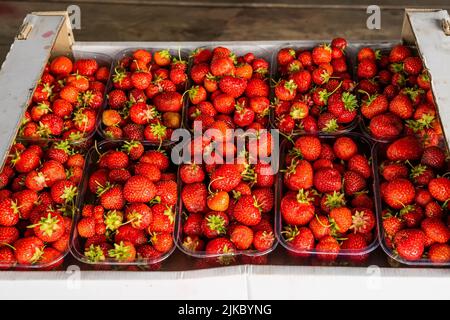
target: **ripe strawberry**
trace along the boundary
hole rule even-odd
[[[358,150],[358,148],[355,142],[351,138],[347,137],[339,137],[334,143],[333,148],[334,154],[339,158],[345,161],[347,161],[355,155],[357,154]]]
[[[62,253],[54,248],[52,247],[47,247],[43,249],[43,253],[38,263],[41,267],[41,270],[49,271],[50,270],[54,270],[58,267],[64,262]]]
[[[413,106],[410,99],[406,95],[400,94],[399,94],[390,101],[389,106],[389,111],[403,119],[408,119],[412,117],[414,110]]]
[[[15,202],[10,198],[6,198],[1,201],[0,202],[0,226],[10,227],[15,225],[19,222],[19,218],[20,212],[16,202]]]
[[[155,233],[151,238],[151,242],[154,248],[158,251],[162,253],[168,252],[172,249],[174,245],[173,238],[171,233]]]
[[[241,176],[238,170],[236,165],[230,164],[224,164],[215,170],[211,175],[211,187],[216,190],[229,192],[235,188],[241,181]]]
[[[401,138],[389,145],[386,152],[387,158],[392,161],[418,160],[422,157],[423,149],[419,141],[413,136],[406,136],[408,137]]]
[[[237,98],[243,94],[246,88],[247,84],[246,80],[241,78],[229,76],[225,76],[220,79],[219,83],[219,87],[221,91],[233,97],[233,98]]]
[[[408,47],[401,45],[397,45],[390,51],[389,56],[389,61],[392,63],[398,63],[404,61],[404,60],[412,55],[411,51]]]
[[[14,193],[12,196],[13,201],[16,203],[20,213],[20,218],[24,219],[28,218],[31,212],[34,208],[39,199],[37,192],[30,190],[24,189],[24,190]]]
[[[146,204],[142,203],[135,203],[128,205],[125,212],[127,221],[131,222],[131,226],[136,229],[144,230],[150,225],[153,219],[153,214],[151,209]]]
[[[339,243],[338,243],[336,239],[330,236],[326,236],[322,238],[321,238],[315,248],[318,253],[317,255],[318,259],[326,261],[334,261],[338,256],[340,249]]]
[[[360,233],[366,234],[370,232],[375,228],[376,224],[375,216],[372,210],[371,210],[367,208],[354,208],[352,211],[352,224],[350,228],[349,229],[355,232]]]
[[[314,250],[315,241],[314,236],[310,229],[306,227],[302,227],[297,229],[297,227],[293,227],[287,226],[283,232],[285,238],[288,243],[295,251],[295,255],[301,257],[305,257],[310,254],[307,252]]]
[[[362,61],[363,59],[367,59],[376,60],[376,53],[373,49],[368,47],[364,47],[358,51],[357,57],[358,61]]]
[[[94,218],[89,217],[81,219],[78,223],[77,226],[78,235],[81,237],[85,238],[89,238],[95,236],[96,233],[95,230],[96,223]]]
[[[391,207],[395,209],[400,209],[407,205],[411,204],[414,200],[415,194],[415,190],[413,184],[408,180],[402,178],[394,179],[386,184],[385,190],[382,195],[383,200]]]
[[[290,101],[294,99],[296,94],[297,87],[296,83],[292,80],[287,81],[285,80],[281,80],[275,87],[275,94],[278,99],[285,101]]]
[[[59,76],[66,76],[70,73],[71,73],[74,66],[72,62],[72,60],[67,57],[63,56],[59,56],[55,58],[51,61],[50,68],[51,73],[52,73]],[[76,61],[75,66],[78,65]]]
[[[380,171],[382,175],[385,180],[390,181],[399,178],[407,178],[409,173],[408,167],[405,164],[401,163],[393,162],[395,163],[383,163],[380,168]]]
[[[204,212],[206,209],[207,191],[205,185],[201,183],[193,183],[187,185],[183,187],[182,194],[181,194],[184,206],[185,206],[187,211],[195,213],[196,212]]]
[[[277,54],[277,60],[278,64],[283,66],[286,65],[287,65],[295,59],[296,55],[295,50],[291,48],[283,48],[279,50]]]
[[[348,231],[352,225],[352,214],[351,210],[346,207],[338,207],[340,208],[335,208],[330,211],[329,215],[332,226],[340,233],[344,233]]]
[[[100,197],[100,202],[103,207],[107,210],[121,210],[125,204],[124,194],[121,186],[117,185],[112,185],[97,189],[97,192]],[[100,193],[99,190],[100,189]]]
[[[405,230],[402,230],[397,233],[394,238],[394,244],[399,256],[406,260],[413,261],[417,260],[421,258],[424,251],[425,234],[421,230],[413,229],[409,229]]]
[[[374,60],[365,58],[359,61],[357,68],[357,74],[358,78],[363,79],[369,79],[374,77],[377,73],[377,66]]]
[[[435,199],[442,202],[448,201],[450,197],[450,181],[448,178],[444,177],[439,177],[441,178],[436,178],[431,180],[428,186],[429,191],[433,197]]]
[[[378,94],[376,95],[371,96],[366,100],[364,100],[362,104],[360,109],[362,114],[365,118],[370,119],[387,111],[389,107],[389,103],[387,98],[386,95],[382,94]]]
[[[135,175],[130,178],[125,184],[123,190],[123,196],[125,200],[132,203],[135,202],[147,202],[151,200],[155,197],[156,193],[156,188],[154,184],[150,179],[145,176],[139,175]]]
[[[37,263],[40,259],[43,253],[44,246],[44,242],[40,239],[34,236],[22,238],[14,242],[15,254],[18,264],[28,265]]]
[[[58,204],[66,204],[73,203],[76,196],[78,192],[78,188],[76,187],[75,183],[69,180],[61,180],[54,183],[51,188],[51,196],[53,201]]]
[[[296,161],[293,161],[290,166],[286,169],[286,173],[284,175],[284,183],[288,188],[292,190],[309,189],[313,184],[313,169],[310,163],[304,160],[300,160]]]
[[[255,188],[252,193],[260,207],[262,213],[268,213],[272,211],[274,204],[274,194],[272,188]]]
[[[73,71],[84,76],[92,76],[97,72],[99,67],[97,61],[94,59],[80,59],[76,61],[75,62],[73,66]]]
[[[261,218],[261,210],[259,209],[259,205],[256,201],[254,197],[246,195],[240,198],[237,202],[234,208],[233,215],[236,220],[241,223],[247,226],[252,226],[256,225],[260,222]]]
[[[405,224],[403,220],[396,216],[384,216],[383,219],[383,228],[388,237],[393,237],[401,230],[405,227]]]
[[[338,170],[331,168],[323,168],[315,172],[314,177],[314,187],[320,192],[326,193],[340,190],[342,185],[342,179],[341,175]]]
[[[372,118],[368,127],[372,136],[378,139],[392,139],[398,137],[401,133],[403,129],[403,124],[401,118],[394,114],[390,113],[383,114],[377,115]]]
[[[233,254],[236,250],[236,249],[233,243],[229,240],[223,237],[219,237],[208,242],[206,246],[206,253],[209,254],[213,255],[222,254]]]
[[[425,232],[426,236],[430,238],[435,242],[440,243],[447,243],[450,239],[450,231],[448,227],[438,218],[427,218],[422,221],[421,225],[421,229]]]
[[[282,199],[280,208],[283,219],[286,224],[293,225],[305,225],[309,223],[313,218],[315,213],[315,208],[312,202],[313,199],[308,191],[305,192],[303,189],[300,189],[297,195],[291,194],[285,195]]]
[[[425,148],[423,154],[422,153],[421,163],[430,167],[434,169],[441,169],[444,165],[446,160],[446,156],[443,150],[440,148],[436,146],[432,146]]]
[[[153,98],[153,102],[159,112],[178,112],[181,110],[182,106],[182,95],[175,91],[173,92],[163,92],[157,95]]]
[[[323,63],[330,63],[332,59],[331,53],[332,53],[331,47],[327,45],[322,45],[315,47],[312,51],[312,58],[315,64],[319,65]]]
[[[136,250],[134,246],[131,242],[126,241],[122,241],[119,243],[114,243],[114,248],[109,250],[108,252],[108,256],[118,261],[123,262],[131,262],[135,260],[136,256]]]
[[[254,233],[253,241],[253,245],[256,250],[262,252],[266,251],[272,248],[275,241],[275,237],[272,231],[269,232],[260,230]]]
[[[53,212],[49,212],[48,214],[44,214],[40,219],[39,222],[32,226],[34,231],[35,235],[45,242],[52,242],[56,241],[63,236],[65,232],[64,221],[61,215]]]
[[[371,177],[372,173],[372,169],[369,163],[369,162],[365,156],[360,154],[357,154],[350,158],[348,162],[348,169],[355,172],[359,173],[363,178],[367,179]]]
[[[430,248],[428,252],[428,257],[432,263],[448,263],[450,260],[450,246],[447,244],[437,243],[439,244],[433,244]]]
[[[0,248],[0,259],[1,263],[0,270],[7,270],[12,267],[16,264],[16,260],[14,252],[12,248],[5,246],[1,247]]]
[[[359,234],[355,233],[357,234],[350,234],[346,236],[346,240],[343,241],[341,245],[341,249],[343,250],[347,250],[353,252],[359,252],[364,251],[367,247],[367,242],[363,235]],[[356,254],[358,255],[353,255],[349,256],[349,259],[356,262],[362,262],[368,258],[368,254]]]
[[[175,181],[169,180],[167,181],[159,181],[155,183],[156,191],[156,196],[160,198],[161,204],[164,204],[170,206],[174,206],[177,202],[177,184]]]
[[[410,75],[416,75],[420,74],[423,68],[423,66],[422,61],[420,57],[407,57],[403,62],[403,71]]]
[[[343,182],[345,194],[349,195],[353,195],[356,193],[361,191],[366,188],[367,185],[364,177],[358,173],[354,171],[346,171],[343,178]]]
[[[304,160],[310,161],[313,161],[319,158],[321,153],[321,142],[317,137],[311,136],[302,136],[295,141],[295,146],[299,151]]]
[[[245,94],[248,98],[261,97],[268,97],[269,95],[269,86],[266,81],[256,78],[251,78],[247,83],[246,89],[245,90]]]
[[[15,227],[2,227],[4,226],[0,227],[0,243],[2,244],[6,244],[11,245],[18,239],[20,235],[19,230]],[[0,261],[2,261],[1,258]]]
[[[40,159],[40,155],[35,152],[35,151],[29,149],[25,149],[22,153],[19,153],[13,156],[11,162],[13,165],[15,170],[20,173],[27,173],[35,169],[39,166]]]

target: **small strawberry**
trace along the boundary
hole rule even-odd
[[[258,204],[253,196],[246,195],[241,197],[237,202],[234,208],[233,215],[236,220],[241,223],[247,226],[252,226],[256,225],[260,222],[261,218],[261,211]]]
[[[413,261],[417,260],[421,258],[424,251],[425,234],[421,230],[413,229],[409,229],[405,230],[402,230],[397,233],[394,238],[394,244],[399,256],[406,260]]]
[[[342,186],[342,179],[341,175],[337,169],[331,168],[323,168],[315,172],[314,177],[314,187],[320,192],[326,193],[340,190]]]
[[[431,238],[434,242],[441,243],[447,243],[450,239],[450,229],[438,218],[427,218],[422,221],[421,225],[421,229],[423,230],[427,237]]]
[[[370,122],[368,128],[372,136],[378,139],[392,139],[397,137],[402,133],[403,127],[402,119],[396,115],[391,113],[383,113],[385,114],[380,114],[373,117]]]
[[[207,199],[207,190],[204,184],[200,183],[194,183],[184,186],[181,195],[184,205],[187,211],[195,213],[198,212],[205,212],[207,205],[206,203]]]
[[[19,264],[28,265],[37,263],[40,259],[43,253],[44,245],[43,241],[37,237],[33,236],[29,237],[25,237],[18,240],[14,243],[15,253],[16,259]]]
[[[415,190],[413,184],[408,180],[402,178],[394,179],[386,184],[385,190],[382,195],[384,201],[391,207],[395,209],[400,209],[407,205],[411,204],[414,200],[415,196]]]
[[[349,195],[353,195],[356,193],[361,191],[366,188],[367,184],[365,178],[357,172],[353,171],[346,171],[343,177],[343,185],[345,194]]]
[[[206,253],[214,255],[221,254],[233,254],[236,250],[236,249],[233,243],[229,240],[225,238],[222,237],[211,240],[206,246]]]
[[[450,246],[447,244],[437,243],[439,244],[433,244],[430,248],[428,252],[428,257],[432,263],[448,263],[450,260]]]
[[[6,198],[1,201],[0,202],[0,224],[1,226],[10,227],[15,225],[19,222],[19,218],[20,212],[16,202],[15,202],[10,198]]]
[[[49,212],[48,214],[44,214],[40,219],[39,222],[34,225],[29,226],[29,228],[33,228],[35,235],[45,242],[52,242],[56,241],[63,236],[65,232],[64,221],[61,215],[53,212]]]
[[[256,250],[262,252],[269,250],[272,248],[275,241],[275,237],[272,231],[269,232],[260,230],[254,233],[253,241],[253,245]]]
[[[322,238],[321,238],[317,244],[315,248],[318,254],[317,255],[318,259],[326,261],[334,261],[337,257],[340,250],[340,248],[339,244],[336,239],[330,236],[326,236]]]
[[[376,225],[376,221],[374,213],[370,209],[364,208],[356,208],[352,210],[352,224],[349,229],[355,232],[356,233],[361,233],[365,234],[370,232],[374,229]]]
[[[168,252],[172,249],[174,245],[173,238],[171,233],[155,233],[151,238],[151,242],[154,248],[158,251],[162,253]]]
[[[423,149],[419,141],[413,136],[406,136],[408,137],[401,138],[397,140],[388,146],[386,153],[388,159],[392,161],[418,160],[422,157]]]
[[[135,260],[136,256],[136,250],[133,244],[127,241],[122,241],[122,242],[114,244],[114,248],[109,250],[108,252],[108,256],[120,262],[131,262]]]
[[[125,200],[132,203],[135,202],[147,202],[153,199],[156,195],[156,188],[153,182],[148,178],[144,176],[140,175],[136,175],[128,179],[123,188],[123,196]]]
[[[249,249],[252,244],[254,240],[254,235],[253,231],[249,227],[242,225],[237,225],[232,228],[232,230],[230,233],[230,239],[236,247],[237,249],[241,250],[245,250]]]

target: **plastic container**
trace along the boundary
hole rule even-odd
[[[84,204],[95,203],[95,195],[91,193],[88,187],[89,176],[97,169],[97,163],[99,159],[99,153],[97,152],[103,153],[109,150],[116,149],[123,145],[126,140],[117,140],[113,141],[102,141],[97,146],[90,149],[86,156],[86,163],[82,182],[81,183],[79,195],[76,206],[79,210],[79,212],[74,218],[71,237],[70,250],[73,256],[79,261],[83,263],[93,265],[100,268],[108,268],[114,266],[147,266],[156,264],[161,262],[168,258],[176,248],[174,244],[171,250],[153,259],[139,260],[137,259],[132,262],[122,262],[107,257],[104,261],[94,263],[88,260],[83,253],[84,244],[84,240],[78,236],[77,225],[81,217],[81,210]],[[148,143],[143,143],[145,151],[152,150],[157,150],[158,146]],[[177,230],[177,217],[175,217],[173,238],[174,240]],[[166,151],[169,156],[171,151],[171,146],[163,146],[162,149]],[[167,172],[176,172],[175,166],[172,163]],[[174,209],[175,215],[179,211],[176,206]],[[177,192],[179,195],[179,186]]]
[[[134,51],[139,49],[143,49],[151,52],[153,58],[153,56],[156,51],[165,50],[161,48],[137,47],[123,49],[114,56],[112,66],[111,64],[110,77],[106,91],[108,93],[114,89],[112,78],[117,64],[123,57],[131,56]],[[181,57],[181,60],[188,61],[189,55],[189,50],[183,49],[179,47],[167,46],[166,50],[167,49],[173,57]],[[114,139],[107,136],[105,132],[105,127],[102,122],[102,117],[100,116],[97,120],[97,130],[102,139],[114,141],[120,141],[124,139]],[[184,111],[185,113],[184,102],[186,97],[183,97],[183,102],[181,110],[181,118],[180,129],[183,125]],[[174,143],[169,139],[163,141],[162,145],[168,145]],[[102,112],[108,109],[108,103],[106,100]],[[178,92],[182,94],[187,90],[188,86],[188,82],[187,80],[183,92]],[[140,142],[146,142],[144,143],[150,142],[144,139]],[[151,98],[146,101],[152,100]]]
[[[378,218],[379,222],[379,240],[381,247],[386,254],[391,258],[396,261],[402,264],[411,266],[430,267],[435,267],[450,266],[450,262],[444,263],[439,263],[433,262],[427,258],[422,258],[418,260],[414,261],[410,261],[403,258],[396,254],[393,249],[388,246],[386,242],[386,236],[384,232],[383,224],[382,211],[387,207],[382,200],[379,189],[376,189],[375,200],[376,200],[377,212],[379,212]],[[381,164],[386,158],[386,151],[389,144],[376,143],[373,149],[372,157],[374,162]],[[380,185],[383,179],[380,175],[379,171],[375,169],[375,183],[378,187]],[[444,150],[448,149],[442,145],[441,146]],[[444,175],[445,170],[439,173]],[[423,252],[426,253],[427,249]],[[413,166],[414,164],[417,162],[413,162]]]
[[[279,73],[278,66],[277,55],[280,50],[284,48],[291,48],[296,51],[301,50],[306,50],[311,51],[314,47],[327,42],[325,41],[294,41],[285,43],[278,47],[273,51],[271,59],[272,73],[272,79],[277,81],[283,77]],[[320,131],[313,134],[330,135],[336,135],[345,133],[349,132],[353,130],[358,126],[359,121],[359,113],[352,122],[343,125],[341,129],[334,132],[329,133]],[[354,74],[354,67],[353,62],[352,55],[348,49],[353,45],[349,43],[345,53],[348,67],[348,71],[352,79],[355,79]],[[269,118],[272,128],[278,128],[276,123],[275,114],[273,108],[271,108]],[[307,132],[299,130],[289,135],[291,137],[297,137]],[[272,86],[271,93],[271,100],[275,99],[275,91]]]
[[[102,53],[83,51],[73,51],[73,57],[75,61],[81,59],[95,59],[98,63],[100,67],[106,67],[111,69],[112,62],[112,58],[108,55]],[[84,144],[88,146],[93,142],[93,138],[96,132],[96,128],[82,138],[76,140],[72,140],[71,143],[73,145],[82,145]],[[38,139],[31,138],[21,137],[19,133],[17,137],[25,141],[36,142],[48,142],[61,141],[64,139],[58,137],[46,138],[36,138]],[[101,107],[97,110],[96,119],[96,124],[101,118],[101,114],[106,102],[107,98],[107,90],[105,90],[103,97],[103,103]],[[108,83],[110,80],[105,84],[106,89],[108,87]]]
[[[70,235],[67,241],[67,246],[65,250],[55,259],[43,264],[39,263],[31,264],[19,264],[17,263],[13,266],[11,266],[4,261],[0,260],[0,270],[14,269],[15,270],[52,270],[56,266],[58,266],[67,255],[69,253]],[[24,144],[27,147],[34,145],[38,145],[45,150],[49,148],[53,144],[58,142],[56,141],[45,141],[31,142],[28,140],[16,139],[16,142]],[[19,239],[23,237],[23,233],[27,230],[27,226],[32,224],[28,219],[26,220],[21,219],[17,225],[15,225],[19,230],[21,235]],[[76,208],[75,204],[71,209],[70,205],[62,206],[66,212],[71,212],[73,216],[76,212]],[[77,146],[72,146],[76,153],[83,154],[85,150],[81,149],[77,149]],[[20,175],[16,171],[13,176],[9,181],[8,186],[12,185],[11,184],[13,179]],[[39,194],[46,191],[50,191],[50,188],[46,188],[38,193]],[[46,246],[52,247],[52,243],[46,243]],[[6,187],[1,190],[7,189],[11,189],[8,187]],[[72,216],[66,215],[71,218],[72,220]],[[65,168],[67,171],[68,169],[66,166]],[[28,223],[23,223],[26,221]],[[78,186],[79,189],[79,183]]]
[[[351,56],[353,64],[353,72],[355,81],[360,81],[357,77],[357,70],[358,66],[357,55],[361,48],[368,47],[374,50],[379,50],[382,55],[388,55],[391,49],[395,46],[402,43],[398,42],[388,42],[372,43],[371,42],[364,44],[355,44],[350,47]],[[373,137],[368,126],[370,121],[360,114],[360,118],[359,125],[360,130],[365,136],[374,141],[382,143],[388,143],[393,141],[403,136],[404,136],[404,132],[397,137],[389,139],[385,139]],[[357,93],[357,97],[360,104],[365,95],[361,93]],[[413,46],[407,46],[412,50],[414,54],[418,54],[417,48]]]
[[[196,50],[201,49],[207,49],[212,50],[216,47],[221,46],[230,49],[237,57],[242,56],[250,52],[254,53],[256,58],[264,58],[270,65],[268,77],[269,85],[271,84],[272,78],[273,67],[271,62],[272,58],[272,53],[266,49],[261,46],[257,45],[243,45],[237,44],[233,42],[217,43],[212,42],[210,45],[197,48]],[[190,98],[186,96],[184,102],[184,108],[183,124],[184,128],[188,129],[193,133],[193,128],[189,122],[187,109],[191,106]],[[194,84],[190,77],[190,72],[193,65],[193,59],[191,58],[189,59],[188,80],[188,87],[191,88]],[[268,123],[267,128],[270,128],[270,123]]]
[[[263,251],[251,250],[237,250],[233,253],[221,254],[209,254],[204,251],[194,251],[188,250],[184,247],[182,243],[183,233],[183,215],[188,213],[184,211],[183,201],[182,200],[181,195],[184,185],[179,176],[178,180],[180,195],[179,197],[178,208],[179,209],[177,217],[178,225],[177,229],[178,231],[176,239],[176,244],[179,250],[189,256],[196,258],[209,259],[214,266],[216,261],[222,261],[221,264],[229,264],[236,261],[237,256],[246,256],[252,258],[254,258],[266,255],[273,251],[276,247],[278,243],[276,236],[274,242],[271,248],[267,250]],[[277,226],[278,220],[276,216],[276,202],[274,202],[274,207],[272,211],[273,222],[272,222],[274,230],[274,237],[278,227]],[[274,200],[276,200],[276,179],[273,189],[275,193],[274,196]],[[208,178],[203,182],[209,183]],[[230,201],[234,201],[231,198]]]
[[[304,258],[310,258],[315,259],[319,255],[331,255],[336,253],[324,252],[319,252],[315,250],[309,250],[301,251],[293,249],[284,238],[282,234],[284,224],[282,219],[281,210],[281,200],[285,193],[286,189],[283,182],[283,175],[281,171],[286,168],[284,161],[285,157],[291,146],[290,142],[286,140],[281,143],[280,150],[280,171],[278,174],[276,196],[276,206],[277,210],[276,217],[278,221],[276,234],[281,245],[290,252],[295,255],[298,255]],[[376,205],[373,211],[377,222],[374,230],[373,231],[373,239],[364,250],[358,251],[341,249],[334,263],[338,263],[341,259],[342,261],[351,260],[356,263],[358,258],[369,254],[378,247],[378,218],[379,214]],[[349,137],[358,142],[359,152],[370,158],[372,152],[373,144],[367,139],[360,134],[356,133],[347,133],[335,136],[325,135],[316,135],[323,141],[330,143],[334,142],[339,137],[344,136]],[[378,186],[374,178],[367,185],[370,193],[374,198],[376,195],[375,191]],[[376,161],[372,159],[372,173],[377,166]],[[374,205],[376,202],[374,199]]]

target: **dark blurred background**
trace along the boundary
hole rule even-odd
[[[26,14],[33,11],[64,10],[71,4],[77,4],[81,9],[81,30],[75,30],[75,40],[120,41],[157,41],[222,40],[289,40],[312,39],[330,39],[337,35],[344,36],[350,39],[398,39],[400,36],[404,7],[444,8],[450,9],[450,0],[414,1],[401,0],[391,1],[359,0],[355,1],[321,0],[308,0],[304,1],[286,0],[279,1],[271,0],[220,0],[216,1],[188,0],[181,1],[173,0],[152,1],[148,0],[119,0],[45,1],[2,1],[0,3],[0,62],[2,62]],[[381,11],[381,30],[369,30],[366,26],[367,15],[366,8],[372,4],[380,5]]]

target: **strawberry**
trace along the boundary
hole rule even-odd
[[[40,219],[39,222],[34,225],[32,225],[35,235],[45,242],[52,242],[56,241],[63,236],[65,232],[63,219],[61,215],[53,212],[49,212],[48,214],[44,214]]]
[[[368,47],[364,47],[358,51],[357,57],[358,61],[361,61],[365,59],[376,60],[376,53],[372,48]]]
[[[97,188],[97,192],[100,197],[100,202],[103,207],[107,210],[121,210],[125,204],[125,201],[122,187],[118,185],[108,185],[103,188]]]
[[[372,169],[369,163],[369,162],[365,156],[360,154],[355,155],[349,159],[348,164],[348,169],[355,172],[359,173],[364,179],[369,179],[372,175]]]
[[[330,220],[332,227],[336,228],[337,232],[344,233],[348,231],[352,225],[352,214],[351,210],[345,207],[338,207],[340,208],[335,208],[331,210],[329,214]]]
[[[275,237],[273,233],[274,232],[270,232],[259,230],[254,233],[253,241],[253,245],[256,250],[262,252],[269,250],[272,248],[275,241]]]
[[[313,219],[315,211],[314,205],[312,203],[312,199],[309,192],[302,189],[300,189],[297,195],[291,194],[285,195],[282,199],[280,208],[283,219],[286,224],[293,225],[306,225]]]
[[[408,180],[401,178],[395,179],[387,183],[386,188],[385,186],[385,191],[382,195],[384,201],[391,207],[395,209],[400,209],[405,206],[411,204],[414,200],[415,194],[415,190],[413,184]]]
[[[87,238],[93,237],[96,234],[95,229],[96,223],[94,218],[88,217],[82,219],[78,222],[77,227],[78,234],[80,237]]]
[[[393,162],[395,163],[383,163],[380,168],[380,172],[385,180],[389,181],[393,180],[397,178],[407,178],[409,173],[409,171],[407,166],[401,163]]]
[[[230,238],[231,242],[233,242],[237,249],[242,250],[247,250],[252,245],[254,237],[254,235],[253,231],[249,227],[242,225],[236,225],[232,230],[230,234]]]
[[[340,248],[339,244],[336,239],[330,236],[326,236],[322,238],[321,238],[317,244],[315,248],[318,254],[317,255],[318,259],[326,261],[332,261],[336,259],[340,250]]]
[[[131,225],[133,228],[142,230],[147,228],[151,224],[153,217],[152,210],[146,204],[142,203],[134,203],[129,205],[128,205],[125,212],[126,216],[126,220],[131,222]]]
[[[353,195],[356,193],[361,191],[366,188],[367,185],[364,177],[358,173],[353,171],[346,171],[343,178],[343,182],[345,194],[349,195]]]
[[[376,224],[375,216],[371,209],[363,208],[354,208],[352,211],[352,224],[349,229],[355,232],[356,233],[361,233],[365,234],[370,232],[375,228]]]
[[[319,65],[323,63],[330,63],[332,59],[331,55],[332,51],[329,45],[322,45],[314,48],[312,52],[312,58],[315,64]]]
[[[437,243],[439,244],[433,244],[430,248],[428,253],[428,257],[432,263],[448,263],[450,260],[450,246],[447,244]]]
[[[221,235],[226,234],[228,225],[229,223],[229,219],[227,215],[223,212],[218,212],[212,211],[207,214],[203,218],[201,226],[203,235],[208,238],[215,238]]]
[[[367,100],[363,100],[363,102],[360,109],[362,114],[365,118],[370,119],[374,118],[376,116],[388,111],[389,105],[388,98],[383,94],[378,94],[376,95],[370,96]]]
[[[181,196],[183,201],[184,205],[189,212],[204,212],[206,209],[207,191],[205,185],[201,183],[193,183],[187,185],[183,187]]]
[[[386,233],[388,237],[393,237],[401,230],[405,227],[405,222],[398,217],[394,216],[384,216],[383,219],[383,229],[385,233]]]
[[[123,196],[126,201],[131,202],[147,202],[153,199],[156,195],[156,188],[154,184],[150,179],[145,176],[140,175],[136,175],[128,179],[124,186],[123,191]]]
[[[314,236],[312,232],[309,228],[305,227],[298,228],[292,227],[287,226],[283,232],[285,238],[288,243],[295,251],[296,255],[301,257],[304,256],[308,256],[308,253],[303,253],[306,252],[314,250],[315,241]]]
[[[97,72],[99,67],[97,61],[94,59],[80,59],[76,61],[75,62],[73,66],[73,71],[84,76],[92,76]]]
[[[134,246],[131,242],[125,241],[121,241],[120,243],[116,243],[114,244],[114,248],[109,250],[108,252],[108,256],[118,261],[123,262],[131,262],[135,260],[136,254],[136,250]]]
[[[287,80],[281,80],[275,87],[275,94],[278,99],[286,101],[290,101],[294,99],[296,94],[297,86],[293,80],[285,81]]]
[[[422,155],[421,162],[424,165],[426,165],[434,169],[441,169],[444,165],[446,160],[446,156],[443,150],[440,148],[436,146],[432,146],[425,148]]]
[[[216,190],[229,192],[235,188],[241,181],[241,176],[236,166],[232,164],[224,164],[215,170],[211,175],[211,187]]]
[[[2,227],[4,226],[0,227],[0,243],[5,244],[12,245],[19,237],[20,236],[19,231],[16,227]],[[1,258],[0,261],[2,261]]]
[[[262,213],[268,213],[272,211],[274,204],[274,194],[272,189],[270,188],[256,188],[258,189],[254,189],[252,193],[260,207]]]
[[[400,94],[399,94],[390,101],[389,106],[389,111],[403,119],[408,119],[412,117],[414,111],[413,106],[410,99],[406,95]]]
[[[214,107],[218,112],[226,114],[230,114],[234,111],[235,107],[235,101],[233,97],[231,95],[227,94],[219,94],[212,99],[212,100]]]
[[[357,67],[357,74],[358,78],[363,79],[363,78],[368,79],[373,78],[377,73],[377,66],[374,60],[366,58],[361,60],[360,60]]]
[[[416,56],[417,57],[407,57],[403,62],[403,71],[410,75],[416,75],[420,74],[423,68],[423,66],[421,58]]]
[[[401,230],[395,235],[394,242],[395,247],[400,257],[407,260],[412,261],[417,260],[421,258],[424,251],[424,247],[425,235],[422,231],[415,229],[409,229],[407,230]]]
[[[35,169],[39,166],[40,158],[40,157],[37,153],[32,150],[28,149],[26,149],[21,153],[17,153],[17,154],[13,156],[11,162],[14,167],[15,170],[20,173],[27,173]]]
[[[404,61],[404,60],[412,55],[411,50],[407,47],[403,45],[398,45],[391,49],[391,50],[389,54],[389,61],[392,63],[398,63]]]
[[[157,204],[152,207],[153,218],[148,228],[148,232],[172,232],[174,227],[175,215],[174,211],[173,211],[172,207],[165,205]]]
[[[47,247],[43,249],[43,253],[39,261],[38,260],[38,264],[42,266],[43,270],[54,270],[58,267],[63,263],[62,254],[61,252],[51,247]]]
[[[115,243],[125,242],[129,242],[136,246],[137,245],[141,245],[146,243],[147,241],[146,235],[144,230],[135,228],[129,224],[126,224],[119,227],[116,232],[115,237],[114,239]]]
[[[240,198],[237,202],[234,208],[233,215],[236,220],[241,223],[248,226],[252,226],[256,225],[260,222],[261,218],[261,212],[259,208],[259,205],[253,196],[245,195]]]
[[[277,54],[277,61],[279,65],[286,65],[293,61],[295,59],[296,55],[295,50],[291,48],[283,48],[279,50]]]
[[[339,137],[334,143],[333,148],[334,154],[339,158],[345,161],[347,161],[355,155],[357,154],[358,150],[358,148],[355,142],[351,138],[347,137]]]
[[[320,192],[327,192],[340,191],[342,184],[342,178],[340,173],[336,169],[330,168],[323,168],[315,172],[314,177],[314,187]]]
[[[435,242],[440,243],[447,243],[450,239],[450,231],[448,227],[438,218],[427,218],[423,220],[421,224],[421,228],[427,236]]]
[[[34,236],[29,237],[21,238],[14,243],[15,252],[15,256],[19,264],[28,265],[37,263],[40,259],[43,253],[44,246],[44,242],[38,238]]]
[[[162,253],[169,252],[173,247],[174,246],[172,234],[170,233],[156,233],[151,237],[151,241],[154,248],[158,251]]]
[[[169,160],[167,156],[163,152],[156,150],[150,150],[145,152],[143,156],[141,157],[140,162],[154,164],[162,171],[168,170],[169,166]]]
[[[69,180],[61,180],[53,184],[51,188],[51,196],[54,202],[58,204],[64,204],[73,203],[78,191],[76,186],[75,183]]]
[[[178,112],[181,110],[182,106],[182,95],[177,92],[164,92],[157,95],[153,98],[153,102],[156,107],[158,111],[163,112]]]
[[[156,196],[160,198],[161,203],[170,206],[174,206],[177,202],[177,182],[169,180],[167,181],[159,181],[155,183],[156,191]]]
[[[15,255],[13,249],[9,247],[3,246],[4,247],[0,247],[0,259],[1,263],[0,270],[6,270],[14,266],[16,262],[16,260]]]
[[[77,63],[76,61],[75,66],[73,65],[72,60],[67,57],[63,56],[58,56],[51,61],[50,68],[51,73],[52,73],[59,76],[65,76],[72,72],[73,68],[76,67]]]
[[[420,143],[414,136],[408,136],[403,138],[398,139],[388,146],[386,153],[387,158],[392,161],[396,161],[417,160],[421,158],[423,151],[423,149]]]
[[[219,82],[219,87],[221,91],[233,97],[233,98],[237,98],[243,94],[246,88],[247,84],[246,80],[241,78],[229,76],[225,75],[227,76],[222,77]]]
[[[235,253],[236,249],[233,243],[229,240],[223,237],[219,237],[208,242],[206,246],[206,253],[209,254],[213,255],[222,254],[230,254]]]
[[[245,89],[245,94],[248,98],[261,97],[268,97],[269,95],[269,86],[266,81],[256,78],[251,78],[247,83],[247,85]]]
[[[397,138],[401,133],[403,129],[403,124],[401,118],[394,114],[390,113],[384,113],[386,114],[381,114],[374,116],[371,120],[368,128],[372,136],[378,139],[390,139]]]
[[[21,191],[17,192],[12,195],[12,199],[16,202],[20,213],[20,217],[23,219],[28,218],[31,212],[34,208],[36,203],[38,203],[39,199],[37,192],[30,190],[25,189]]]
[[[439,201],[444,202],[448,201],[450,197],[450,181],[448,178],[444,177],[438,177],[440,178],[435,178],[430,181],[428,185],[428,189],[431,194],[433,198]]]
[[[298,160],[292,162],[290,166],[286,170],[284,177],[284,183],[288,188],[292,190],[309,189],[313,184],[313,169],[310,163],[304,160]]]
[[[367,247],[367,242],[363,235],[359,234],[349,234],[343,242],[342,241],[341,248],[342,250],[346,250],[354,252],[359,252],[364,251]],[[359,254],[357,255],[353,255],[348,258],[351,260],[357,262],[361,262],[367,259],[369,255],[365,254]]]
[[[19,218],[20,212],[16,202],[15,202],[10,198],[6,198],[1,201],[0,202],[0,225],[3,226],[7,227],[11,227],[15,225],[19,222]]]
[[[312,136],[302,136],[295,141],[295,146],[299,151],[304,160],[310,161],[314,161],[320,157],[321,149],[321,144],[320,140],[316,137]]]

